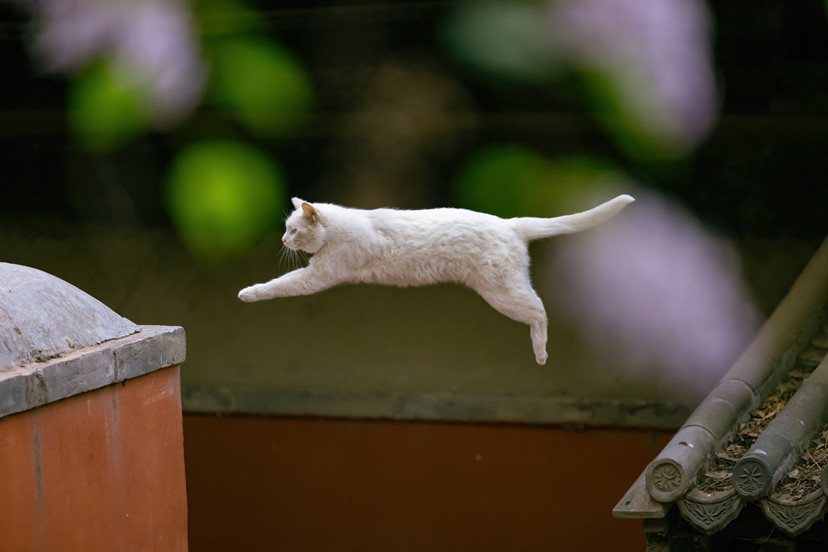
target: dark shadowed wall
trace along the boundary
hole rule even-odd
[[[638,520],[613,520],[610,511],[653,456],[667,443],[669,433],[652,431],[394,422],[221,417],[185,415],[185,441],[190,509],[190,545],[193,552],[229,550],[411,552],[594,550],[640,551],[645,547]]]

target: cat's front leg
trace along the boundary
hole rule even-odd
[[[244,302],[255,302],[274,298],[277,296],[272,294],[272,290],[268,286],[268,284],[256,284],[242,289],[237,296]]]
[[[291,272],[265,283],[252,285],[241,290],[238,295],[239,299],[246,302],[253,302],[283,297],[309,295],[325,289],[331,287],[332,283],[327,283],[309,268],[302,268]]]

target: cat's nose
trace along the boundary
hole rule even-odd
[[[283,236],[282,241],[285,245],[287,243],[287,239],[284,237]]]

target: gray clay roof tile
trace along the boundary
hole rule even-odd
[[[683,517],[698,530],[707,534],[715,533],[737,518],[746,502],[755,502],[776,526],[790,535],[797,535],[823,516],[828,508],[828,475],[822,471],[828,460],[828,242],[827,238],[775,311],[762,327],[754,340],[717,386],[703,401],[617,505],[613,513],[616,517],[663,518],[674,503]]]

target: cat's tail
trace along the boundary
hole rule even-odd
[[[515,232],[528,242],[534,240],[562,234],[567,234],[589,229],[599,225],[613,217],[627,205],[633,202],[634,198],[628,195],[624,194],[589,210],[579,213],[551,218],[522,217],[509,219],[507,221]]]

